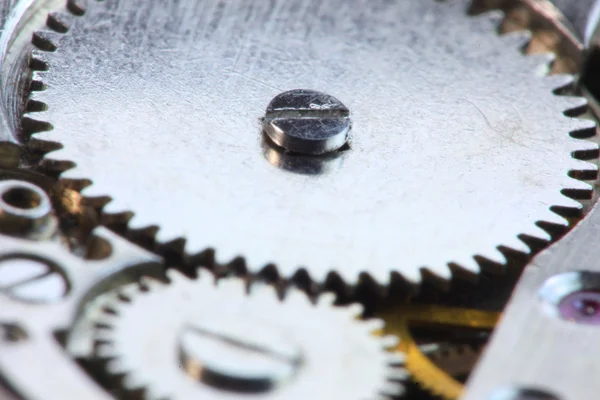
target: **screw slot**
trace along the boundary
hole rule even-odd
[[[216,388],[243,393],[263,393],[293,378],[302,362],[301,353],[294,343],[282,333],[267,325],[257,325],[255,320],[241,318],[230,319],[219,316],[208,323],[197,322],[189,325],[182,332],[180,339],[180,356],[181,362],[188,376],[195,380]]]

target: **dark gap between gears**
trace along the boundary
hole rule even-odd
[[[597,71],[600,71],[600,48],[594,46],[591,50],[586,61],[584,64],[583,68],[581,81],[582,83],[594,97],[598,101],[600,101],[600,76]]]

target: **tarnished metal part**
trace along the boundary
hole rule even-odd
[[[195,281],[172,270],[169,274],[170,284],[150,280],[122,288],[104,303],[107,311],[95,321],[102,327],[96,330],[97,354],[108,359],[107,369],[110,374],[126,374],[123,384],[130,391],[143,389],[147,399],[235,399],[243,395],[258,399],[284,399],[341,398],[348,399],[385,398],[401,393],[401,384],[394,381],[402,370],[392,365],[398,358],[384,349],[395,346],[395,337],[376,337],[371,334],[383,326],[382,320],[357,320],[363,310],[361,306],[333,307],[334,295],[323,295],[313,304],[305,294],[291,287],[281,301],[273,287],[262,285],[251,285],[247,295],[245,281],[238,278],[225,278],[215,282],[210,272],[201,272]]]
[[[52,130],[35,134],[36,144],[54,140],[65,147],[47,155],[47,160],[72,160],[78,165],[62,174],[63,179],[91,179],[94,183],[82,191],[86,197],[109,196],[113,199],[103,210],[106,215],[134,212],[128,226],[135,230],[158,226],[157,241],[164,244],[185,237],[187,254],[192,256],[212,247],[220,264],[242,257],[252,273],[274,263],[283,277],[290,277],[302,266],[320,283],[333,271],[352,285],[364,271],[380,283],[387,283],[393,271],[416,283],[425,269],[446,280],[454,269],[478,273],[477,255],[501,264],[506,261],[498,246],[529,252],[519,235],[550,240],[537,221],[566,226],[566,222],[550,209],[579,209],[580,204],[562,195],[561,190],[590,191],[590,186],[567,176],[570,170],[595,170],[593,166],[571,157],[574,152],[596,151],[597,145],[570,137],[594,134],[594,124],[562,115],[585,105],[581,98],[557,96],[552,92],[571,82],[566,76],[544,77],[551,60],[546,56],[528,57],[519,51],[530,39],[521,33],[499,36],[494,32],[502,16],[496,13],[467,17],[468,1],[341,2],[332,1],[311,5],[300,2],[254,5],[238,2],[174,5],[165,13],[162,2],[91,1],[84,17],[62,16],[71,29],[65,34],[49,31],[39,33],[41,50],[32,56],[50,69],[34,73],[33,81],[45,83],[46,90],[32,92],[32,104],[44,104],[25,117],[52,125]],[[266,106],[277,93],[298,87],[315,88],[343,99],[353,115],[352,144],[321,169],[291,171],[280,155],[273,167],[263,148],[260,120]]]
[[[415,381],[426,390],[439,397],[448,400],[457,400],[462,394],[464,389],[463,384],[455,379],[449,371],[445,370],[427,355],[416,342],[410,330],[411,323],[435,326],[446,326],[492,330],[501,314],[494,312],[437,306],[433,305],[411,305],[404,307],[400,307],[392,311],[379,314],[386,322],[385,332],[400,337],[400,343],[396,346],[396,350],[406,355],[405,367]]]

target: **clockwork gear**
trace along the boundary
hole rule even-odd
[[[72,161],[77,166],[61,174],[63,179],[90,179],[93,183],[81,192],[88,198],[111,196],[104,215],[134,215],[128,222],[131,229],[159,228],[155,239],[162,244],[185,237],[185,254],[192,255],[214,248],[218,264],[242,257],[251,273],[275,264],[282,276],[290,277],[302,266],[316,282],[323,282],[332,270],[352,285],[363,271],[384,285],[396,271],[412,281],[420,281],[423,267],[441,278],[450,278],[450,264],[477,273],[476,255],[504,264],[499,245],[528,253],[521,235],[550,240],[549,235],[535,224],[541,221],[566,226],[566,221],[551,211],[552,207],[579,209],[581,205],[560,193],[566,189],[589,191],[589,185],[568,177],[571,170],[591,170],[596,167],[571,157],[577,151],[595,150],[597,145],[570,137],[594,133],[593,123],[568,117],[563,113],[586,106],[581,98],[554,95],[553,91],[573,82],[569,76],[545,76],[550,58],[524,55],[520,50],[529,40],[525,34],[497,35],[498,13],[468,16],[466,0],[350,1],[307,2],[299,0],[281,2],[217,1],[186,2],[91,0],[83,16],[55,14],[47,32],[38,32],[34,60],[47,71],[34,71],[32,101],[26,119],[43,121],[46,131],[35,134],[36,142],[59,142],[63,149],[46,154],[47,160]],[[351,128],[347,145],[332,153],[315,157],[290,153],[279,148],[263,135],[261,120],[270,101],[283,92],[299,88],[314,89],[338,99],[348,108]]]
[[[492,330],[500,319],[500,313],[470,309],[444,307],[433,305],[408,305],[380,315],[386,322],[385,333],[397,335],[400,339],[400,343],[396,346],[396,350],[406,355],[405,367],[410,373],[413,379],[423,388],[433,394],[447,400],[456,400],[463,394],[463,384],[454,377],[452,371],[456,365],[452,363],[452,358],[458,359],[463,363],[465,354],[468,361],[473,361],[476,356],[470,349],[464,349],[452,348],[445,354],[435,352],[431,355],[425,355],[410,331],[410,324],[419,324],[433,326],[445,326]]]
[[[171,271],[169,284],[152,281],[123,288],[104,306],[112,311],[103,315],[98,321],[103,328],[97,331],[99,356],[108,358],[107,370],[112,374],[124,374],[123,384],[127,390],[143,389],[147,399],[233,399],[243,395],[258,399],[287,399],[332,398],[358,399],[387,397],[401,392],[401,385],[393,380],[402,375],[402,369],[392,366],[396,357],[384,349],[394,345],[394,337],[377,337],[371,334],[381,327],[380,320],[358,320],[362,307],[334,307],[334,295],[322,295],[314,305],[305,294],[295,289],[288,290],[283,301],[279,300],[273,287],[252,285],[248,295],[243,279],[227,278],[214,282],[210,274],[204,271],[196,281]]]

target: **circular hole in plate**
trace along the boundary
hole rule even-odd
[[[19,186],[7,188],[2,194],[2,200],[7,204],[13,207],[25,210],[30,210],[39,207],[42,202],[42,196],[33,189],[29,187]]]

